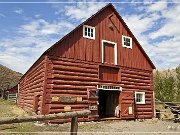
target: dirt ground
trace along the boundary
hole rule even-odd
[[[156,119],[153,119],[149,120],[139,120],[133,121],[115,120],[90,122],[79,122],[78,125],[78,134],[81,135],[92,135],[101,134],[105,135],[114,134],[124,134],[126,135],[131,134],[152,135],[158,134],[165,135],[169,134],[171,135],[178,134],[180,135],[180,123],[175,123],[172,121],[164,121]],[[26,123],[22,123],[10,124],[0,125],[0,135],[7,134],[20,135],[18,134],[25,135],[29,135],[34,134],[41,135],[56,135],[67,134],[69,135],[70,127],[70,123],[58,124],[45,124],[37,122],[30,122]],[[0,100],[0,118],[5,117],[25,116],[30,114],[28,114],[14,104],[10,102]]]

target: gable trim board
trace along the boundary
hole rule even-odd
[[[35,62],[28,70],[21,78],[23,78],[25,74],[27,74],[28,71],[34,66],[37,61],[47,53],[54,47],[64,40],[69,36],[75,31],[81,27],[94,17],[99,14],[104,10],[109,7],[111,7],[111,8],[117,16],[119,18],[120,22],[122,22],[123,25],[128,31],[131,35],[131,36],[137,44],[139,49],[140,49],[143,54],[147,60],[150,64],[152,68],[152,69],[156,69],[155,65],[153,63],[144,50],[134,35],[128,27],[120,15],[111,3],[108,4],[104,7],[101,9],[96,13],[89,18],[85,21],[79,25],[74,29],[58,41],[44,52]]]

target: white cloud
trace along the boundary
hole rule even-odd
[[[56,42],[69,31],[74,27],[71,23],[64,21],[58,21],[58,20],[51,23],[43,19],[39,19],[37,20],[33,20],[30,22],[19,27],[16,32],[16,36],[8,39],[1,39],[0,42],[0,63],[1,63],[9,67],[14,70],[18,71],[19,72],[25,73],[28,69],[38,58],[44,51]],[[59,38],[53,38],[51,35],[53,34],[58,35]]]
[[[176,4],[174,8],[172,9],[165,10],[162,12],[162,16],[166,19],[166,23],[158,30],[154,32],[149,36],[153,39],[163,36],[175,36],[180,37],[180,26],[179,28],[180,20],[180,4]]]
[[[22,14],[23,12],[24,11],[20,8],[16,9],[12,12],[19,14]]]
[[[164,1],[160,1],[149,5],[148,10],[150,12],[154,12],[161,11],[167,8],[167,3]],[[162,2],[163,2],[163,3],[162,4]]]
[[[75,19],[84,21],[85,20],[95,13],[104,6],[107,4],[103,3],[99,3],[93,2],[95,3],[91,2],[93,3],[76,3],[78,4],[71,6],[73,5],[69,5],[65,6],[65,14],[71,18],[71,19]]]
[[[19,33],[26,34],[29,36],[45,36],[53,34],[64,34],[65,31],[62,31],[62,29],[66,29],[66,32],[70,30],[75,26],[69,22],[65,21],[56,21],[51,23],[46,21],[43,19],[36,19],[38,20],[34,20],[27,24],[23,25],[19,28]]]
[[[168,7],[168,3],[148,3],[139,5],[138,10],[143,12],[140,12],[137,16],[137,13],[132,13],[131,15],[127,15],[125,16],[125,20],[128,25],[139,41],[147,53],[151,58],[155,64],[155,66],[159,69],[161,69],[174,68],[180,64],[180,33],[180,29],[179,25],[180,19],[179,15],[180,13],[180,4],[175,4]],[[165,20],[164,21],[163,25],[158,21],[161,19]],[[165,36],[170,38],[164,38],[164,40],[160,39],[160,38]],[[155,27],[159,28],[156,30],[153,28]],[[137,5],[134,5],[134,7],[137,6]],[[146,34],[143,32],[147,32]]]

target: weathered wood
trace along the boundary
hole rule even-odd
[[[72,117],[71,124],[71,131],[70,129],[71,135],[77,135],[78,125],[78,121],[77,123],[78,117],[76,116],[74,117]]]
[[[4,124],[17,123],[25,122],[40,121],[48,120],[61,119],[76,117],[80,117],[87,116],[91,113],[89,110],[86,110],[82,111],[71,112],[63,113],[55,114],[43,115],[31,116],[19,117],[15,117],[1,118],[0,120],[0,124]]]

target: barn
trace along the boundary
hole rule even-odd
[[[18,105],[28,112],[32,112],[38,114],[50,114],[88,109],[92,112],[90,116],[77,119],[80,121],[85,121],[96,120],[102,118],[110,118],[115,116],[115,109],[117,119],[146,119],[154,117],[154,109],[153,74],[154,65],[141,46],[122,18],[112,4],[108,4],[69,33],[44,52],[23,76],[19,82]],[[70,120],[68,119],[61,120],[54,120],[54,122],[65,122]]]

